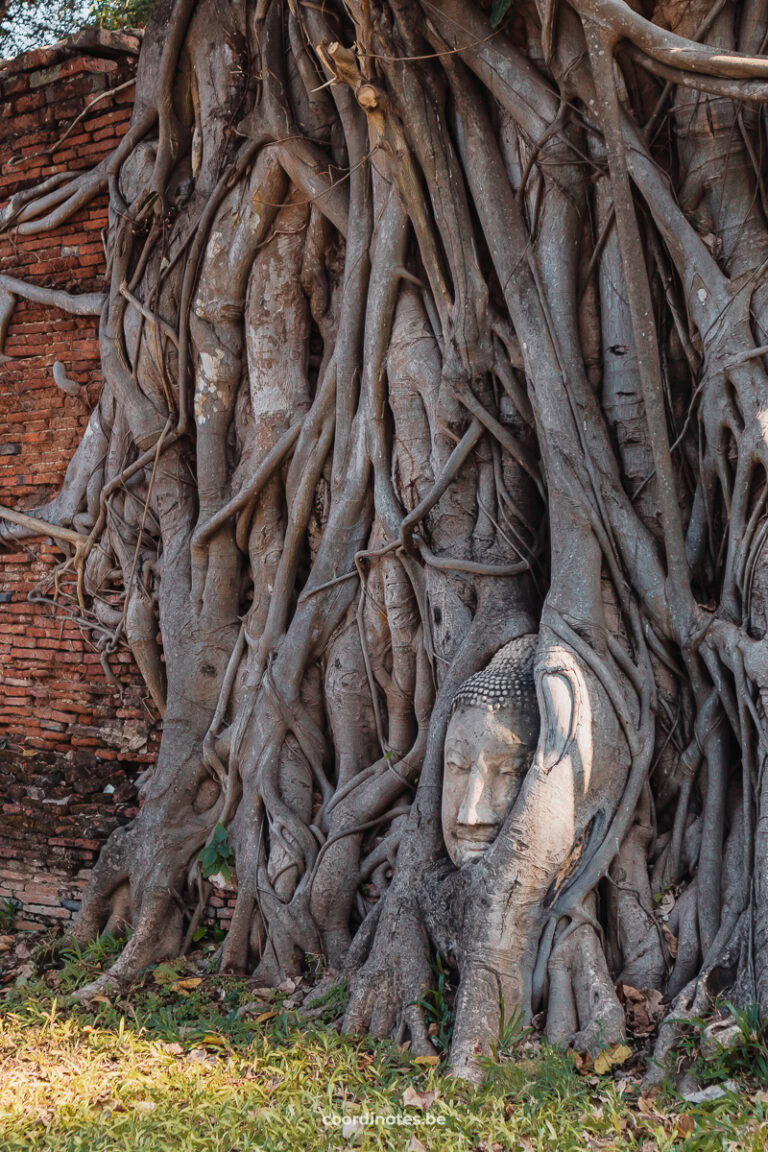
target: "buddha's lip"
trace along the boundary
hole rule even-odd
[[[457,861],[459,865],[471,863],[484,857],[490,847],[490,842],[476,843],[458,842],[456,849]]]
[[[456,829],[457,839],[471,841],[475,841],[485,842],[489,839],[493,838],[497,835],[500,825],[485,824],[476,826],[457,824]]]
[[[466,833],[457,833],[456,838],[458,843],[464,846],[471,848],[487,847],[495,838],[498,830],[494,829],[486,832]]]

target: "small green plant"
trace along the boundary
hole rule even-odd
[[[89,982],[101,972],[109,968],[117,958],[125,944],[125,937],[117,938],[107,933],[100,933],[88,945],[82,948],[74,941],[69,940],[64,944],[48,944],[52,959],[60,970],[59,984],[62,990],[73,990],[80,985]]]
[[[497,1064],[503,1060],[510,1058],[514,1051],[530,1033],[530,1028],[525,1023],[524,1017],[520,1009],[515,1008],[509,1018],[506,1017],[503,996],[500,1003],[501,1013],[498,1042],[492,1048],[494,1059]]]
[[[306,1007],[311,1010],[322,1009],[318,1019],[323,1023],[329,1023],[337,1019],[343,1012],[346,1006],[348,998],[348,987],[346,979],[332,985],[322,995],[306,1000]]]
[[[0,934],[5,934],[11,932],[14,927],[16,918],[21,908],[20,902],[13,898],[5,898],[0,903]]]
[[[712,1021],[696,1020],[698,1034],[696,1041],[697,1056],[693,1066],[694,1075],[703,1082],[721,1082],[735,1078],[765,1084],[768,1080],[768,1021],[761,1019],[759,1007],[756,1003],[740,1009],[728,1002],[724,1006],[738,1031],[736,1038],[726,1045],[720,1045],[714,1037],[714,1052],[704,1056],[700,1051],[705,1029]]]
[[[432,1034],[431,1039],[434,1046],[441,1053],[445,1053],[449,1050],[455,1020],[454,991],[451,980],[451,973],[438,952],[432,966],[436,981],[436,986],[426,991],[413,1002],[423,1011],[426,1022]]]
[[[87,15],[87,22],[107,29],[119,29],[129,27],[144,27],[154,4],[154,0],[122,0],[118,4],[112,0],[93,0]]]
[[[207,878],[219,876],[229,885],[232,881],[231,865],[234,859],[234,853],[228,837],[227,829],[222,824],[216,824],[212,832],[208,842],[198,855],[198,859],[203,877]]]
[[[54,927],[39,938],[33,949],[31,958],[38,969],[59,967],[62,955],[67,946],[64,939]]]
[[[192,940],[196,944],[203,944],[207,950],[217,947],[222,943],[226,936],[226,931],[217,925],[207,924],[203,924],[198,927],[193,934]]]
[[[311,953],[305,953],[303,957],[303,973],[305,977],[310,983],[314,984],[318,982],[324,974],[325,966],[325,962],[324,958],[321,954]]]

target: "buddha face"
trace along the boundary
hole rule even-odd
[[[534,700],[521,701],[512,699],[494,711],[483,705],[461,703],[453,713],[447,731],[444,749],[444,775],[442,799],[442,826],[445,843],[451,860],[459,867],[477,860],[494,840],[516,797],[524,777],[532,761],[538,737],[539,719]]]

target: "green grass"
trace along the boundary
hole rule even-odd
[[[0,1149],[4,1152],[253,1152],[338,1149],[407,1149],[413,1135],[428,1150],[467,1152],[581,1152],[585,1149],[639,1150],[666,1149],[754,1152],[768,1148],[768,1092],[760,1092],[749,1067],[741,1071],[743,1091],[708,1105],[688,1106],[670,1094],[644,1098],[631,1065],[605,1076],[579,1074],[568,1055],[542,1046],[525,1032],[505,1041],[503,1063],[492,1065],[487,1085],[477,1091],[442,1074],[441,1068],[419,1063],[392,1044],[340,1037],[326,1022],[342,1008],[343,990],[335,989],[306,1004],[327,1009],[317,1021],[305,1023],[276,996],[264,1011],[243,1019],[236,1010],[253,999],[255,989],[244,980],[207,975],[195,987],[183,988],[178,980],[196,981],[192,963],[159,966],[127,999],[75,1007],[67,1004],[68,993],[108,965],[117,945],[102,939],[83,953],[40,953],[61,966],[4,991],[0,1001]],[[365,1114],[411,1117],[405,1126],[363,1128],[354,1139],[323,1122],[334,1114],[353,1117]],[[402,1103],[408,1089],[420,1095],[428,1111]],[[415,1123],[430,1115],[434,1124]]]

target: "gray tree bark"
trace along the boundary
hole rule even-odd
[[[121,956],[101,983],[132,981],[143,967],[188,946],[210,886],[197,858],[220,825],[229,831],[239,895],[220,963],[277,984],[315,954],[352,981],[345,1027],[395,1035],[432,1051],[419,1002],[436,948],[456,965],[459,982],[451,1067],[471,1079],[509,1014],[546,1008],[549,1037],[596,1049],[624,1032],[615,980],[664,992],[676,1017],[705,1009],[725,977],[768,1012],[768,786],[765,781],[768,599],[766,461],[768,203],[764,183],[768,2],[630,6],[622,0],[477,5],[461,0],[353,0],[296,6],[280,0],[161,0],[143,42],[132,126],[116,152],[92,173],[25,196],[4,210],[2,228],[30,234],[57,226],[105,186],[111,198],[106,287],[100,327],[105,387],[56,500],[0,528],[4,542],[39,533],[42,521],[71,553],[61,567],[76,581],[83,617],[130,646],[164,722],[161,749],[136,821],[107,842],[86,893],[75,936],[133,927]],[[454,691],[510,638],[538,631],[536,675],[542,726],[535,758],[497,840],[479,862],[458,871],[447,862],[439,823],[443,741]],[[676,959],[654,914],[654,895],[673,892]],[[23,284],[5,285],[1,330]],[[122,611],[104,603],[120,590]]]

